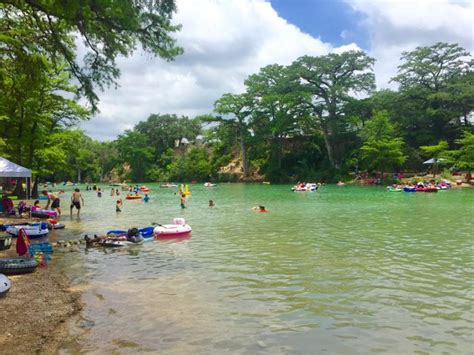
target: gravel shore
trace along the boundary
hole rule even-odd
[[[55,353],[67,336],[66,321],[81,310],[80,293],[70,290],[68,279],[54,268],[54,264],[43,268],[37,268],[34,273],[22,275],[9,276],[13,287],[4,297],[0,298],[0,322],[1,326],[0,337],[0,354],[48,354]],[[10,249],[0,252],[0,258],[16,256],[15,238]],[[0,218],[0,224],[13,222],[10,220]],[[14,221],[18,223],[19,219]]]

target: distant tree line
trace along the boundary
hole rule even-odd
[[[118,163],[126,161],[130,168],[128,175],[121,175],[132,180],[251,180],[256,178],[277,182],[300,180],[334,181],[347,178],[349,173],[364,170],[385,173],[401,170],[419,171],[427,168],[421,162],[430,158],[438,159],[442,157],[449,163],[463,169],[473,169],[472,147],[474,96],[473,61],[470,54],[456,44],[438,43],[434,45],[402,53],[402,63],[393,81],[399,83],[399,90],[375,90],[375,79],[372,69],[375,60],[362,51],[353,51],[316,57],[303,56],[288,66],[269,65],[245,79],[245,92],[239,94],[225,93],[215,103],[213,112],[191,119],[174,115],[153,115],[116,139]],[[240,171],[223,172],[222,168],[237,161]],[[187,138],[192,144],[181,146],[181,138]],[[203,138],[196,145],[196,139],[200,134]]]

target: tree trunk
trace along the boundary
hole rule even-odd
[[[82,169],[78,168],[77,183],[80,183],[81,181],[81,170]]]
[[[323,124],[322,128],[323,136],[328,155],[328,158],[330,163],[333,168],[337,168],[334,158],[334,154],[333,149],[331,142],[331,138],[329,134],[328,130],[325,124]]]
[[[31,140],[30,139],[29,145],[28,168],[30,168],[33,166],[34,148],[34,143],[36,140],[34,139],[34,135],[36,131],[38,126],[37,121],[35,121],[32,127],[30,132],[30,136]]]
[[[242,135],[240,141],[241,145],[241,151],[243,170],[243,177],[244,179],[248,177],[249,175],[249,164],[247,154],[247,149],[244,138]]]
[[[31,198],[38,198],[38,190],[39,180],[37,174],[34,179],[34,181],[31,193]]]
[[[22,178],[17,178],[17,182],[14,190],[13,193],[14,196],[19,196],[17,197],[21,199],[25,198],[26,194],[25,190],[23,189],[22,182]]]

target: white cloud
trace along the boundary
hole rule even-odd
[[[401,52],[413,50],[418,46],[428,46],[440,42],[457,43],[466,49],[472,52],[474,48],[473,24],[474,6],[472,1],[424,0],[345,0],[355,10],[365,14],[366,18],[361,24],[370,35],[370,54],[377,59],[375,70],[378,87],[394,87],[393,83],[389,84],[390,78],[394,76],[400,63]]]
[[[113,139],[126,128],[130,128],[139,121],[146,119],[150,113],[173,113],[191,116],[212,111],[213,102],[226,92],[242,92],[245,78],[266,65],[276,63],[286,65],[302,55],[321,55],[327,53],[333,49],[331,45],[302,32],[296,27],[279,16],[269,3],[263,0],[201,0],[197,1],[177,0],[178,12],[175,16],[175,21],[183,25],[182,31],[176,35],[179,45],[184,48],[185,54],[179,57],[173,62],[167,62],[139,52],[128,58],[122,58],[117,61],[122,74],[119,80],[120,87],[116,90],[112,88],[100,94],[100,114],[82,125],[92,137],[102,139]]]
[[[100,94],[100,114],[82,125],[90,135],[99,139],[113,139],[125,129],[133,127],[138,121],[146,119],[150,113],[174,113],[191,117],[212,111],[213,102],[226,92],[242,92],[245,78],[266,65],[275,63],[286,65],[302,55],[324,55],[331,51],[338,52],[360,48],[354,43],[337,48],[305,33],[279,16],[267,0],[177,0],[178,12],[175,16],[175,22],[183,24],[183,29],[176,36],[185,53],[173,62],[168,62],[146,55],[139,51],[129,58],[122,58],[117,61],[122,73],[117,91],[113,87]],[[429,0],[346,0],[349,6],[364,15],[365,20],[361,24],[370,37],[369,54],[377,59],[375,70],[379,87],[387,87],[390,78],[395,75],[401,52],[422,45],[430,45],[439,41],[456,42],[472,52],[473,48],[472,17],[474,4],[469,1]],[[340,35],[353,38],[351,28]]]

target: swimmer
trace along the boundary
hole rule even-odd
[[[256,206],[251,209],[254,211],[256,211],[260,213],[264,213],[269,212],[265,207],[266,206],[260,205],[258,206]]]

